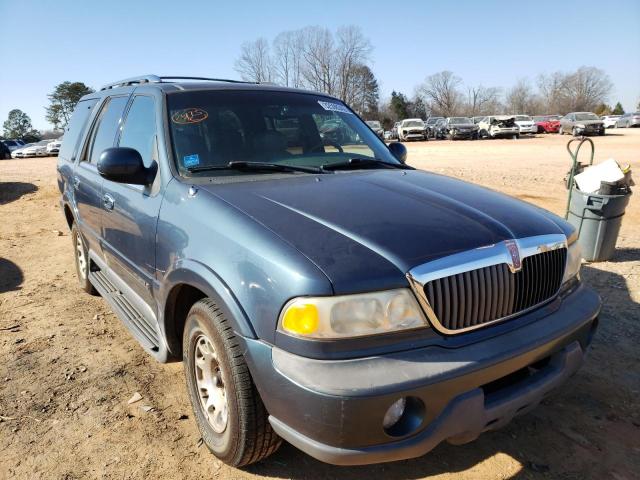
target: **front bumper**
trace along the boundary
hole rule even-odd
[[[490,136],[495,138],[506,137],[511,137],[514,135],[518,135],[521,131],[517,128],[513,128],[511,129],[492,129],[490,132]]]
[[[538,130],[538,127],[535,125],[531,126],[519,127],[519,132],[523,134],[536,134]]]
[[[281,437],[315,458],[332,464],[351,465],[385,462],[422,456],[444,440],[458,444],[473,440],[484,431],[496,429],[507,423],[516,415],[534,408],[546,394],[561,384],[578,369],[596,326],[601,301],[594,291],[580,284],[567,298],[555,300],[555,310],[544,317],[499,335],[458,348],[431,346],[398,353],[348,360],[319,360],[296,356],[258,341],[246,339],[246,351],[253,377],[270,416],[270,423]],[[407,411],[409,430],[388,433],[381,425],[385,412],[399,397],[409,397],[414,407]]]
[[[576,128],[576,132],[578,135],[582,135],[586,136],[591,135],[600,135],[604,134],[605,130],[605,128],[603,124],[602,126],[598,127],[587,127],[583,128],[579,127],[574,127]]]

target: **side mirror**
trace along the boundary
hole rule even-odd
[[[399,162],[403,164],[406,162],[407,154],[407,150],[404,144],[397,142],[393,142],[388,145],[388,148],[392,154]]]
[[[100,156],[97,166],[98,171],[103,178],[114,182],[141,185],[148,185],[152,183],[156,172],[156,167],[149,168],[145,167],[140,154],[137,150],[126,147],[117,147],[104,150]]]

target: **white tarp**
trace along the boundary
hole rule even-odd
[[[581,173],[575,176],[575,183],[578,189],[586,193],[595,193],[600,189],[602,181],[614,183],[623,179],[625,174],[615,160],[611,158],[599,164],[587,168]]]

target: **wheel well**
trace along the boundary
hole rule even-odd
[[[167,341],[171,353],[177,357],[182,356],[182,339],[183,331],[187,316],[192,306],[201,299],[206,297],[206,294],[200,290],[188,284],[181,284],[173,287],[168,297],[165,309],[165,322]]]
[[[74,222],[74,218],[70,208],[66,203],[64,206],[64,214],[69,228],[70,230]]]

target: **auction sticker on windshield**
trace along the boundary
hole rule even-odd
[[[183,157],[183,164],[185,168],[189,168],[197,166],[200,164],[199,158],[199,154],[191,154],[193,155],[188,155]]]
[[[198,108],[193,107],[191,108],[183,109],[176,112],[171,117],[173,122],[179,124],[189,124],[198,123],[208,118],[208,114],[205,110]]]
[[[346,106],[342,104],[322,101],[318,101],[318,102],[323,108],[324,109],[328,111],[334,111],[343,113],[352,114],[352,113]]]

